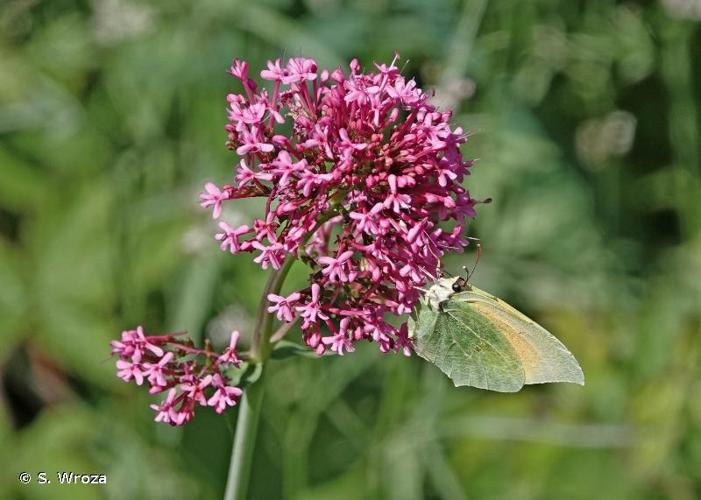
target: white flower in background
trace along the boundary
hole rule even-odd
[[[105,45],[111,45],[147,31],[153,26],[154,10],[142,3],[132,3],[121,0],[94,0],[94,21],[95,35],[98,41]]]

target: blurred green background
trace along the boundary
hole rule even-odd
[[[205,409],[184,430],[153,423],[147,391],[117,380],[107,343],[123,329],[143,323],[150,332],[188,329],[195,338],[210,337],[217,346],[233,326],[247,332],[266,276],[248,257],[223,255],[212,238],[216,226],[196,202],[203,181],[226,182],[237,158],[224,148],[225,94],[236,86],[226,72],[232,57],[249,59],[256,74],[270,57],[307,55],[331,67],[358,57],[366,68],[401,51],[406,73],[437,92],[437,102],[455,109],[455,122],[474,134],[462,151],[480,162],[466,182],[475,197],[494,197],[493,204],[481,206],[470,234],[482,238],[484,253],[473,282],[513,303],[555,332],[581,361],[588,385],[532,386],[513,396],[452,387],[450,381],[417,357],[385,356],[369,345],[344,358],[296,359],[271,363],[253,471],[251,498],[262,499],[701,499],[701,0],[615,1],[300,0],[252,1],[3,0],[0,13],[0,499],[210,499],[222,496],[236,411],[223,418]],[[19,485],[18,472],[65,471],[107,473],[108,487]],[[258,209],[243,202],[224,216],[246,220]],[[474,260],[469,253],[446,260],[449,271]]]

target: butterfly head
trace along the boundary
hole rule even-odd
[[[468,282],[469,277],[457,277],[453,279],[451,286],[454,293],[459,293],[465,291],[470,291],[472,287]]]
[[[471,270],[464,266],[465,276],[445,276],[445,274],[440,268],[436,270],[436,274],[437,278],[427,291],[426,289],[424,299],[429,305],[435,309],[439,309],[444,302],[451,298],[454,294],[466,291],[472,291],[472,286],[468,283],[476,267],[481,251],[481,247],[479,243],[477,245],[477,258]]]
[[[458,280],[463,278],[453,277],[447,278],[439,278],[429,287],[424,296],[425,301],[434,309],[439,309],[442,303],[449,299],[455,292],[455,286]]]
[[[463,270],[465,271],[465,277],[458,277],[454,279],[451,285],[452,290],[456,293],[459,293],[465,291],[470,291],[472,288],[469,283],[469,281],[473,274],[476,269],[481,253],[481,246],[479,242],[477,244],[477,252],[475,261],[471,270],[468,270],[467,266],[463,266]]]

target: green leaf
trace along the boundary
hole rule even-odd
[[[282,340],[276,343],[271,354],[271,357],[278,360],[298,356],[309,358],[319,358],[320,356],[306,346],[290,341]]]
[[[243,383],[247,372],[252,371],[250,363],[243,360],[239,368],[234,367],[227,369],[225,373],[226,377],[230,380],[233,385],[239,385]]]
[[[263,365],[260,363],[244,363],[240,370],[241,374],[238,383],[239,386],[245,387],[254,383],[259,380],[263,372]]]

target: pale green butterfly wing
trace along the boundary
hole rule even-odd
[[[420,356],[434,364],[450,378],[456,386],[469,386],[501,392],[516,392],[525,384],[525,374],[516,351],[495,325],[475,311],[469,303],[449,300],[444,303],[441,311],[432,307],[427,303],[421,304],[417,310],[416,320],[411,320],[409,324],[411,335],[415,340],[415,350]]]
[[[516,352],[524,371],[526,384],[534,384],[556,382],[568,382],[584,385],[584,376],[582,370],[575,358],[561,342],[544,328],[502,300],[472,286],[470,290],[452,296],[449,303],[455,302],[465,304],[500,331]]]

